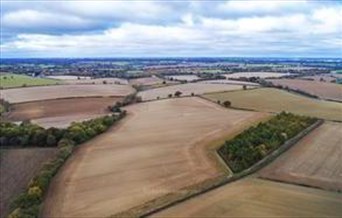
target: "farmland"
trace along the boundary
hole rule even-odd
[[[42,217],[52,216],[57,217],[65,216],[82,217],[102,217],[111,215],[168,193],[174,192],[189,185],[222,175],[222,172],[214,161],[209,158],[207,145],[214,140],[234,134],[239,131],[247,125],[266,118],[267,114],[226,109],[200,98],[186,98],[168,99],[127,106],[128,117],[118,126],[111,129],[107,132],[84,144],[79,148],[54,179],[48,193],[43,211]]]
[[[131,79],[129,82],[130,84],[135,85],[140,85],[149,86],[161,84],[165,81],[166,84],[174,84],[178,82],[173,82],[168,80],[164,80],[160,78],[155,76],[150,76],[152,77],[144,77],[135,79]]]
[[[316,129],[304,138],[288,151],[262,170],[259,174],[264,178],[269,178],[269,179],[312,186],[335,191],[342,190],[342,165],[340,164],[342,153],[342,139],[339,135],[342,127],[341,123],[326,122],[326,123]]]
[[[46,78],[38,78],[25,75],[13,74],[5,73],[7,74],[0,74],[0,88],[11,88],[29,86],[34,86],[53,85],[59,84],[63,83],[59,80]]]
[[[196,75],[171,75],[166,77],[169,79],[171,79],[181,81],[189,81],[187,82],[195,81],[199,79],[201,79]]]
[[[337,120],[342,121],[341,111],[342,111],[342,103],[331,102],[313,99],[294,94],[281,90],[270,88],[259,88],[261,89],[245,90],[230,92],[226,92],[206,94],[203,96],[214,101],[220,100],[222,102],[228,100],[232,103],[232,107],[256,110],[266,112],[275,112],[288,111],[297,114],[311,116],[331,120]]]
[[[222,79],[220,80],[206,80],[198,82],[199,83],[217,84],[224,84],[241,85],[256,86],[260,86],[259,85],[258,83],[247,82],[243,81],[231,80],[226,79]]]
[[[65,127],[73,121],[77,121],[98,116],[104,115],[109,113],[108,106],[111,106],[122,98],[110,97],[84,97],[86,98],[64,99],[58,99],[42,101],[38,101],[25,103],[15,104],[11,106],[11,112],[5,118],[12,121],[18,121],[31,120],[46,127],[55,126],[61,127],[61,126]]]
[[[49,78],[59,79],[60,80],[65,84],[118,84],[127,85],[128,83],[126,79],[114,78],[96,78],[86,77],[68,76],[50,76]]]
[[[56,86],[31,87],[23,89],[15,89],[1,90],[2,98],[11,103],[18,103],[34,101],[38,101],[52,99],[68,98],[85,97],[124,96],[132,93],[135,91],[132,87],[124,85],[60,85]]]
[[[221,187],[189,200],[169,208],[151,216],[154,217],[339,217],[342,212],[340,204],[342,200],[342,195],[338,193],[328,192],[321,190],[280,183],[253,178],[247,178]]]
[[[175,95],[173,94],[177,91],[183,92],[182,93],[182,95],[190,95],[193,93],[196,95],[205,93],[222,91],[237,90],[242,89],[242,85],[219,84],[214,84],[196,83],[189,83],[185,84],[182,84],[169,86],[140,92],[137,94],[142,97],[143,100],[153,100],[159,98],[157,97],[163,98],[167,98],[169,94]]]
[[[53,157],[56,153],[57,149],[53,148],[30,148],[28,149],[1,149],[0,166],[0,194],[1,198],[0,205],[0,217],[3,218],[9,211],[9,204],[18,194],[24,190],[31,179],[39,170],[44,162]]]
[[[228,79],[231,78],[236,79],[244,77],[247,78],[255,77],[264,78],[276,78],[285,76],[288,75],[284,73],[268,72],[240,72],[238,73],[227,74],[223,75]]]
[[[342,86],[338,84],[331,83],[327,83],[316,81],[311,81],[296,79],[275,79],[266,81],[272,82],[275,85],[280,85],[284,87],[288,87],[291,89],[304,91],[304,92],[317,96],[322,99],[324,99],[342,101]]]

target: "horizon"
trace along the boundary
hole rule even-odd
[[[152,58],[180,57],[191,58],[211,57],[216,58],[255,58],[341,58],[342,36],[342,26],[340,20],[342,16],[342,3],[335,1],[228,1],[145,1],[61,1],[55,2],[41,1],[13,1],[5,0],[1,2],[1,59],[28,58],[133,58],[141,57]]]

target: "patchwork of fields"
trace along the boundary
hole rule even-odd
[[[290,93],[283,90],[276,89],[270,88],[259,88],[261,89],[245,90],[230,92],[226,92],[206,94],[203,96],[216,102],[218,99],[222,102],[227,100],[231,102],[232,107],[247,109],[266,112],[277,112],[286,111],[291,112],[297,114],[316,117],[331,120],[335,120],[342,121],[342,103],[324,101],[305,97],[295,94]]]
[[[188,96],[192,94],[192,93],[196,95],[201,94],[212,92],[224,91],[237,90],[242,89],[242,85],[219,84],[214,84],[196,83],[189,83],[185,84],[182,84],[169,86],[160,88],[143,91],[138,93],[138,95],[142,97],[143,100],[154,100],[158,98],[168,98],[168,94],[174,95],[176,91],[181,91],[183,96]]]
[[[129,112],[128,117],[118,126],[82,145],[66,164],[55,178],[51,186],[47,196],[43,213],[43,217],[91,217],[98,216],[102,217],[114,214],[166,194],[174,192],[185,187],[223,174],[208,156],[206,146],[216,139],[230,135],[241,129],[249,123],[254,123],[267,117],[268,114],[233,110],[228,110],[205,100],[195,97],[190,98],[169,99],[133,105],[126,108]]]

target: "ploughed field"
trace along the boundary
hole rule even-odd
[[[182,95],[191,95],[192,93],[196,95],[198,94],[202,94],[212,92],[224,91],[237,90],[242,89],[242,85],[220,84],[215,84],[195,83],[186,83],[188,84],[183,84],[175,85],[159,88],[143,91],[138,93],[138,96],[141,96],[143,100],[153,100],[158,98],[168,98],[169,93],[170,94],[174,95],[176,91],[178,91],[182,92]]]
[[[201,83],[218,84],[225,84],[242,85],[255,86],[259,86],[259,84],[257,83],[248,82],[244,81],[233,80],[225,79],[220,79],[216,80],[206,80],[198,82]]]
[[[111,96],[116,97],[121,96],[125,96],[134,92],[133,88],[127,85],[114,85],[110,84],[106,85],[99,85],[63,85],[51,86],[33,87],[1,90],[1,98],[2,98],[11,103],[20,103],[25,102],[38,101],[52,99],[70,98],[83,97],[96,97]]]
[[[113,77],[107,78],[97,78],[72,76],[50,76],[49,78],[59,79],[60,80],[65,84],[105,84],[103,83],[110,84],[116,84],[127,85],[128,83],[129,82],[125,79],[117,78],[111,78]]]
[[[85,98],[59,99],[50,100],[29,102],[26,103],[12,104],[10,113],[6,115],[6,119],[13,121],[17,121],[32,120],[32,122],[38,123],[44,127],[64,127],[68,126],[71,122],[80,120],[93,118],[98,116],[102,116],[109,113],[108,106],[111,106],[115,104],[115,102],[119,101],[123,98],[117,97],[89,97]]]
[[[0,217],[2,218],[6,216],[6,214],[10,212],[9,210],[10,202],[16,198],[18,194],[25,190],[27,186],[30,181],[39,171],[45,162],[54,156],[57,152],[57,148],[31,148],[19,149],[12,148],[14,149],[0,149],[0,194],[1,198],[0,205]]]
[[[177,80],[182,81],[195,81],[201,78],[196,75],[168,75],[170,76],[165,76],[169,79]]]
[[[186,98],[168,99],[132,105],[127,107],[128,115],[120,124],[92,140],[82,145],[65,164],[53,180],[47,195],[42,213],[42,217],[106,217],[128,209],[169,193],[174,193],[182,188],[222,175],[217,162],[212,161],[208,154],[208,145],[213,141],[240,131],[247,125],[256,122],[269,116],[268,114],[227,109],[200,98]]]
[[[259,173],[261,177],[270,179],[316,187],[336,191],[342,191],[342,166],[341,162],[342,152],[342,135],[341,137],[342,123],[326,122],[316,129],[300,141],[288,151],[280,156],[272,163],[266,167]]]
[[[280,85],[284,87],[288,87],[291,89],[304,91],[305,92],[319,97],[320,98],[324,99],[342,101],[342,85],[333,83],[328,83],[316,81],[312,81],[297,79],[273,79],[271,80],[266,80],[270,82],[271,82],[275,85]]]
[[[277,112],[286,111],[291,112],[297,114],[321,118],[325,119],[342,121],[342,105],[341,103],[325,101],[306,97],[295,94],[290,93],[283,90],[276,89],[270,88],[259,88],[259,89],[235,91],[233,92],[226,92],[206,94],[203,96],[214,101],[220,100],[222,102],[227,100],[231,102],[231,106],[239,108],[248,109],[267,112]]]
[[[247,178],[221,187],[191,199],[164,210],[151,216],[153,217],[340,217],[342,210],[341,204],[342,200],[342,195],[339,193],[331,192],[305,187],[275,182],[254,178]]]

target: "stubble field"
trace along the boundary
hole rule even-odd
[[[50,86],[34,87],[13,89],[3,90],[1,92],[1,98],[2,98],[11,103],[18,103],[35,101],[39,101],[51,99],[71,98],[82,97],[95,97],[114,96],[116,97],[121,96],[125,96],[134,92],[133,88],[127,85],[58,85],[56,86]]]
[[[259,173],[261,177],[276,180],[321,188],[334,191],[342,191],[342,166],[341,162],[342,152],[342,136],[340,135],[342,128],[342,123],[326,122],[301,140],[288,151],[279,157],[272,163],[266,167]]]
[[[81,146],[67,162],[54,179],[48,192],[42,216],[47,217],[103,217],[111,215],[141,204],[145,202],[207,179],[222,175],[221,171],[218,166],[208,155],[207,145],[215,139],[224,137],[242,129],[247,125],[269,116],[268,114],[233,110],[229,110],[200,98],[187,98],[169,99],[133,105],[126,108],[129,114],[119,125]]]
[[[151,217],[244,217],[320,217],[339,217],[342,213],[342,207],[340,206],[342,199],[342,195],[338,193],[328,192],[322,190],[275,182],[253,178],[248,178],[226,185],[197,197],[176,205],[160,212]]]

